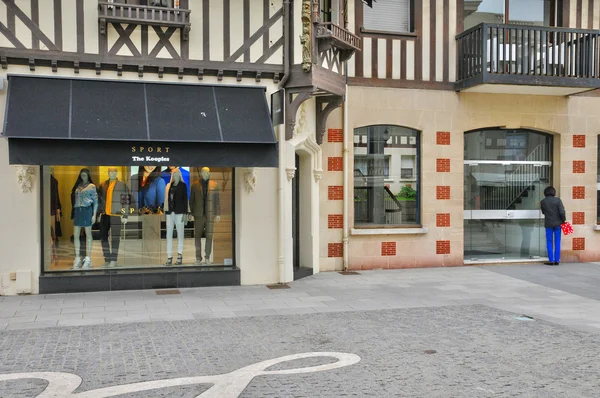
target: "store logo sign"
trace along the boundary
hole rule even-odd
[[[169,153],[170,147],[166,146],[131,146],[131,153],[141,154],[139,155],[132,155],[132,162],[155,162],[162,163],[169,162],[170,158],[167,156],[158,156],[154,154],[158,154]],[[150,155],[143,155],[148,154]]]
[[[82,378],[74,374],[55,372],[39,372],[6,374],[0,375],[0,382],[7,381],[39,379],[47,381],[49,385],[36,397],[63,397],[96,398],[110,397],[157,389],[181,386],[204,384],[213,385],[197,397],[212,398],[238,398],[254,378],[260,376],[276,376],[298,374],[305,374],[331,370],[348,366],[358,363],[362,359],[354,354],[331,352],[310,352],[285,356],[256,363],[225,374],[159,380],[112,386],[78,393],[74,393],[82,383]],[[337,362],[314,366],[269,371],[266,369],[285,362],[319,357],[326,358],[336,358]]]

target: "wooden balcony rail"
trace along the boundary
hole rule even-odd
[[[325,38],[326,39],[333,39],[337,46],[346,49],[360,50],[360,44],[361,39],[357,36],[343,28],[333,23],[330,22],[326,23],[317,23],[317,39]]]
[[[457,43],[458,67],[457,87],[464,81],[478,79],[483,83],[488,82],[514,84],[536,84],[583,87],[588,84],[595,88],[600,82],[600,73],[599,42],[600,31],[548,27],[507,25],[482,23],[456,36]]]
[[[106,22],[127,23],[137,23],[146,25],[169,26],[182,28],[186,39],[191,26],[190,19],[190,10],[184,9],[169,8],[152,6],[135,5],[125,4],[117,2],[98,1],[99,12],[98,16],[101,23],[101,33],[105,34]]]

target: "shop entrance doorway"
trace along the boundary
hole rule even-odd
[[[544,223],[539,206],[545,188],[552,185],[552,135],[521,129],[487,129],[465,133],[464,187],[465,191],[464,214],[465,241],[464,256],[466,262],[535,260],[546,257]]]

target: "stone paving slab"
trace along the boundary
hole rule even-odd
[[[9,297],[0,297],[0,330],[41,327],[35,323],[53,324],[88,325],[91,319],[102,319],[104,323],[151,322],[155,320],[245,317],[253,315],[265,315],[342,312],[367,310],[481,304],[516,312],[525,312],[531,315],[588,331],[593,330],[600,332],[600,281],[600,266],[596,264],[563,264],[559,267],[548,267],[537,264],[496,266],[363,271],[356,275],[341,275],[336,272],[322,273],[289,283],[291,289],[271,290],[264,286],[241,286],[180,289],[181,294],[159,296],[155,290],[102,292]],[[581,288],[580,282],[585,279],[589,275],[588,282],[596,287],[596,292]]]
[[[429,398],[445,397],[596,397],[600,387],[600,336],[557,325],[541,320],[523,321],[515,319],[515,314],[479,305],[279,316],[99,325],[76,327],[60,327],[0,332],[0,376],[20,372],[63,372],[81,377],[81,385],[77,389],[77,377],[72,388],[91,397],[107,396],[97,389],[113,386],[116,392],[124,392],[123,386],[146,381],[164,381],[155,385],[168,387],[122,394],[118,397],[193,397],[205,392],[221,397],[325,397],[358,396]],[[249,378],[239,369],[264,361],[296,354],[333,352],[361,360],[342,367],[316,372],[314,366],[332,366],[338,361],[328,355],[273,363],[260,369],[275,373],[287,370],[288,374],[267,374]],[[35,397],[45,390],[47,382],[30,379],[0,382],[0,397]],[[183,377],[216,376],[231,373],[225,377],[214,379],[215,386],[204,378],[190,386],[166,385],[166,381]],[[215,391],[226,382],[233,383],[233,394],[219,394]],[[309,373],[299,374],[295,369],[307,367]],[[59,396],[67,394],[70,388],[62,386]]]

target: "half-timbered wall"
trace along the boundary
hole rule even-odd
[[[350,26],[350,30],[362,37],[362,51],[358,52],[348,63],[349,85],[362,85],[417,88],[454,89],[452,84],[456,79],[456,34],[463,30],[463,18],[464,0],[414,0],[414,33],[402,35],[374,34],[362,32],[364,3],[360,0],[355,0],[349,12],[349,19],[354,21],[354,26]],[[600,0],[563,0],[563,26],[568,28],[591,29],[600,29]]]
[[[97,0],[0,0],[0,56],[11,58],[62,59],[96,63],[193,68],[202,68],[218,70],[259,71],[263,70],[268,73],[282,73],[283,55],[283,0],[189,0],[181,3],[183,7],[187,5],[191,11],[190,16],[191,28],[188,39],[181,28],[152,26],[136,22],[118,23],[107,22],[105,31],[98,25],[99,9]]]

